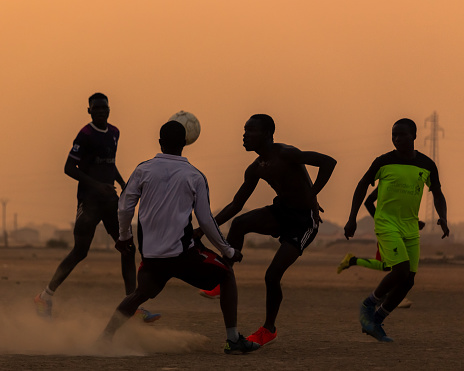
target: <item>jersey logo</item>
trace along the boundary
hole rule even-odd
[[[113,135],[113,139],[116,146],[117,146],[117,141],[118,141],[116,137],[114,136]]]
[[[74,152],[78,152],[78,151],[80,147],[80,145],[78,144],[74,144],[72,150]]]

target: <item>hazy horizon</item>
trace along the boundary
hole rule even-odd
[[[194,113],[200,120],[202,131],[197,143],[185,148],[184,154],[209,180],[212,210],[219,210],[231,201],[242,181],[244,171],[257,155],[246,152],[242,145],[243,125],[253,113],[268,113],[276,120],[275,141],[330,155],[338,161],[334,174],[318,198],[325,211],[324,218],[342,226],[346,223],[355,186],[375,157],[392,149],[391,126],[398,118],[409,117],[418,125],[417,150],[429,155],[425,139],[431,131],[423,122],[436,110],[445,137],[439,136],[439,168],[441,184],[448,203],[449,223],[464,221],[464,200],[458,188],[462,179],[460,159],[464,158],[464,112],[461,105],[464,71],[463,31],[464,3],[455,0],[444,3],[393,0],[386,4],[366,1],[311,3],[304,1],[239,1],[228,3],[211,0],[166,2],[142,0],[129,3],[118,0],[66,2],[56,0],[26,1],[1,3],[0,39],[2,47],[2,133],[0,145],[0,199],[7,199],[7,225],[10,229],[17,213],[19,228],[30,222],[69,226],[75,218],[77,182],[64,174],[64,165],[73,140],[81,128],[91,120],[87,112],[87,97],[99,90],[108,95],[111,111],[109,122],[117,126],[121,133],[116,163],[124,179],[128,179],[135,166],[158,153],[157,136],[160,126],[174,113],[182,109]],[[245,208],[250,209],[270,204],[275,193],[261,182]],[[424,218],[426,203],[424,197],[420,216]],[[317,169],[308,167],[314,180]],[[358,217],[368,215],[362,208]]]

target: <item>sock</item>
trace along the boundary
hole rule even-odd
[[[239,338],[239,334],[237,328],[238,327],[232,327],[230,328],[226,328],[227,335],[227,339],[232,341],[233,342],[237,342]]]
[[[51,301],[54,294],[54,291],[50,290],[48,286],[47,286],[40,295],[40,296],[43,300],[47,300]]]
[[[374,306],[378,305],[381,301],[381,299],[376,297],[374,293],[375,292],[372,292],[369,297],[364,300],[363,303],[366,306]]]
[[[383,322],[385,319],[385,318],[392,312],[386,311],[382,304],[376,311],[374,315],[374,322],[379,323],[379,324]]]
[[[357,258],[356,265],[365,267],[371,269],[383,271],[385,267],[385,263],[377,260],[375,259],[371,259]],[[350,266],[351,264],[351,259],[350,261]]]
[[[357,265],[357,262],[358,258],[354,256],[352,257],[351,257],[349,261],[349,265],[350,267],[354,265]]]

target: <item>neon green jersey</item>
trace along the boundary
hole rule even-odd
[[[425,183],[431,189],[439,189],[440,185],[437,167],[429,157],[417,151],[414,159],[404,159],[399,157],[396,151],[392,151],[375,159],[365,176],[373,186],[377,178],[379,181],[377,203],[374,219],[375,223],[375,233],[399,232],[403,238],[414,238],[419,236],[418,219],[420,204]]]

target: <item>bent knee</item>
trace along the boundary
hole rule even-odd
[[[267,270],[265,276],[265,281],[266,285],[280,285],[281,279],[281,275],[276,274],[276,273],[269,270]]]

